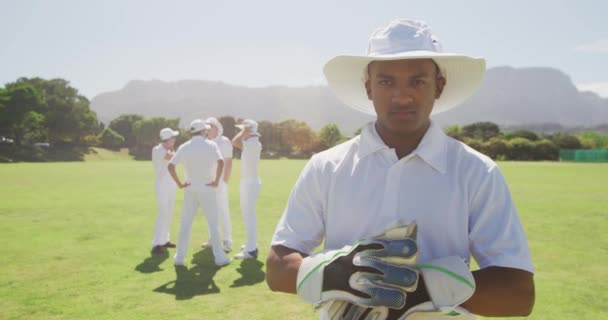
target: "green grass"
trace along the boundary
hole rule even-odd
[[[216,271],[209,251],[200,250],[199,245],[208,238],[203,217],[200,213],[195,222],[186,270],[175,270],[170,256],[150,258],[149,247],[156,213],[154,200],[151,163],[126,160],[121,153],[98,153],[96,160],[116,160],[74,163],[0,164],[0,257],[0,319],[317,319],[312,308],[290,295],[269,292],[264,281],[264,259],[268,251],[268,244],[292,186],[305,161],[287,160],[262,160],[261,171],[263,186],[258,206],[260,261],[237,262]],[[509,184],[529,238],[536,270],[537,301],[532,319],[600,319],[608,316],[608,195],[608,164],[522,163],[499,163]],[[236,249],[245,240],[238,204],[238,184],[236,178],[230,185],[230,200]],[[180,191],[172,226],[172,241],[176,240],[181,206]],[[238,178],[238,163],[234,177]]]

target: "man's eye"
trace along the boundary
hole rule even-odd
[[[414,80],[413,84],[417,87],[422,86],[426,84],[426,81],[422,80]]]
[[[391,85],[392,83],[392,81],[388,80],[381,80],[377,83],[380,85]]]

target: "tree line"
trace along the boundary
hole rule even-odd
[[[100,147],[115,150],[126,148],[135,159],[150,159],[150,149],[158,142],[158,132],[165,127],[180,129],[180,118],[146,117],[136,114],[122,114],[106,125],[98,120],[97,115],[90,108],[90,102],[64,79],[21,78],[0,88],[0,161],[52,161],[81,160],[91,147]],[[446,134],[497,160],[559,160],[559,149],[608,149],[608,134],[592,131],[577,133],[562,133],[539,134],[528,130],[518,130],[502,132],[497,124],[489,122],[479,122],[463,126],[453,125],[445,130]],[[291,119],[278,122],[260,121],[258,128],[263,146],[262,158],[307,158],[314,154],[336,145],[348,139],[335,124],[329,124],[316,131],[302,121]],[[232,139],[236,133],[235,124],[242,120],[228,115],[217,118],[224,126],[224,135]],[[178,145],[189,139],[183,127],[177,141]]]

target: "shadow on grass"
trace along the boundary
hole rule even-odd
[[[241,262],[240,267],[236,270],[241,274],[241,278],[235,280],[231,286],[232,287],[250,286],[265,281],[265,274],[262,268],[264,264],[256,259],[246,259]]]
[[[219,293],[220,291],[213,279],[219,267],[215,266],[212,252],[209,247],[196,253],[193,258],[192,263],[193,266],[189,269],[185,266],[175,266],[176,280],[164,284],[153,290],[155,292],[170,294],[175,295],[175,300],[186,300],[191,299],[195,296],[208,294]]]
[[[135,267],[135,270],[144,273],[151,273],[155,272],[164,271],[158,266],[168,258],[169,254],[167,251],[161,254],[151,254],[151,256],[146,258],[145,260]]]

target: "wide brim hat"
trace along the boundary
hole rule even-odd
[[[249,126],[251,128],[250,130],[252,134],[259,136],[261,136],[257,131],[258,127],[258,123],[255,121],[251,119],[246,119],[240,124],[236,124],[235,127],[242,131],[245,129],[245,126]]]
[[[375,115],[375,110],[372,102],[368,97],[365,86],[368,64],[374,61],[386,61],[412,59],[432,59],[438,66],[442,75],[447,81],[440,98],[435,100],[433,114],[445,111],[459,105],[472,95],[479,87],[484,77],[486,65],[484,59],[480,57],[472,57],[464,54],[444,53],[438,40],[432,33],[429,26],[421,21],[402,19],[391,22],[388,26],[376,30],[370,37],[367,56],[341,55],[329,60],[324,67],[324,73],[330,88],[339,99],[348,106],[365,113]]]

